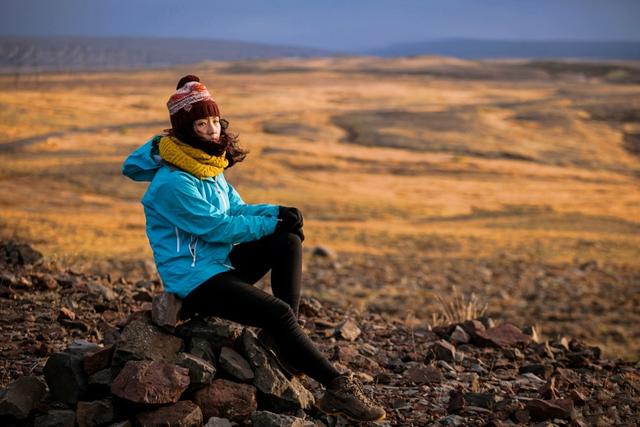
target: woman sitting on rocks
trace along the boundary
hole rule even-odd
[[[228,132],[228,122],[222,118],[218,106],[197,76],[189,75],[179,80],[176,91],[167,102],[172,128],[153,138],[129,156],[123,166],[123,173],[135,181],[151,181],[142,199],[146,220],[146,231],[165,290],[183,299],[183,308],[186,312],[218,317],[262,329],[259,337],[276,352],[281,363],[291,375],[304,373],[322,384],[327,389],[316,405],[324,413],[339,414],[358,421],[383,420],[386,412],[364,394],[360,385],[352,375],[340,373],[316,347],[300,326],[297,318],[300,298],[303,230],[303,218],[299,209],[269,204],[245,204],[237,192],[224,178],[224,170],[242,161],[248,153],[238,145],[237,136]],[[272,296],[253,285],[271,269]]]

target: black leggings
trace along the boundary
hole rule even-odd
[[[298,309],[300,299],[302,255],[301,240],[297,235],[290,233],[275,233],[256,241],[239,244],[234,247],[230,255],[234,270],[215,275],[194,289],[183,301],[185,312],[224,318],[238,323],[265,329],[274,337],[280,354],[296,368],[325,386],[340,374],[317,348],[301,328],[297,321]],[[271,269],[271,283],[273,296],[252,285],[266,274]]]

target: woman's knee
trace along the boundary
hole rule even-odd
[[[289,232],[280,232],[272,234],[272,244],[278,248],[279,250],[297,248],[301,247],[301,238],[297,234]]]
[[[276,327],[280,327],[285,326],[292,324],[297,324],[297,320],[295,314],[292,309],[287,303],[282,300],[278,298],[274,297],[273,299],[272,306],[270,312],[271,312],[272,326]]]

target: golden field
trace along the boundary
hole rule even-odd
[[[130,181],[119,173],[124,157],[169,124],[165,103],[180,76],[189,73],[200,75],[251,155],[226,174],[248,203],[266,202],[296,206],[305,213],[305,246],[325,245],[338,252],[338,262],[324,263],[307,254],[305,291],[321,298],[339,299],[357,309],[371,309],[428,323],[437,309],[436,295],[446,295],[453,286],[487,299],[490,316],[540,325],[544,334],[575,334],[603,345],[609,353],[637,359],[639,353],[640,285],[640,63],[607,63],[499,61],[464,61],[430,56],[389,60],[361,57],[336,58],[214,62],[162,70],[0,76],[0,237],[26,239],[51,259],[77,268],[136,275],[150,264],[151,256],[144,230],[144,217],[139,200],[147,185]]]

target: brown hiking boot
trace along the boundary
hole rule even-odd
[[[366,421],[376,421],[384,419],[386,414],[384,409],[366,396],[359,381],[350,374],[345,374],[336,378],[328,385],[324,395],[316,404],[317,408],[324,413],[332,415],[341,415],[352,420],[361,422]]]

